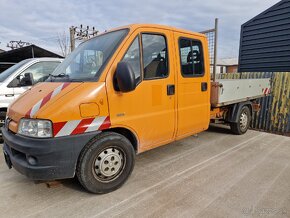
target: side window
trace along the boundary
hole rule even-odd
[[[32,74],[33,84],[35,84],[39,82],[43,82],[48,78],[49,74],[51,74],[60,63],[61,62],[39,62],[29,67],[24,71],[20,74],[20,79],[24,78],[26,73],[30,73]]]
[[[194,77],[203,76],[204,74],[204,64],[203,51],[202,44],[200,41],[188,39],[180,39],[179,42],[180,51],[180,55],[181,61],[180,59],[181,67],[181,71],[183,76],[186,77]]]
[[[140,37],[136,37],[135,39],[124,56],[122,61],[127,62],[131,65],[135,74],[135,79],[137,84],[141,79],[141,70],[140,55],[139,38]]]
[[[179,43],[180,48],[180,52],[181,64],[182,75],[186,76],[194,74],[193,73],[193,64],[190,63],[191,53],[191,40],[185,39],[181,39]]]
[[[168,54],[165,37],[161,35],[151,34],[142,34],[143,56],[144,75],[144,79],[164,78],[168,76]]]

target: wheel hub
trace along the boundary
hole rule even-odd
[[[241,114],[240,119],[240,127],[243,129],[247,128],[248,123],[248,119],[247,112],[246,114],[245,112]]]
[[[108,180],[117,175],[121,170],[123,166],[123,155],[121,151],[115,148],[107,148],[99,154],[95,161],[95,172],[98,178],[104,180]]]

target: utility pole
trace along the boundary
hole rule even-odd
[[[7,43],[7,47],[11,48],[13,51],[13,49],[22,48],[22,47],[31,45],[33,43],[25,42],[20,40],[18,41],[9,41],[11,42]]]
[[[75,26],[74,28],[73,26],[69,28],[70,34],[70,51],[72,52],[75,48]]]
[[[75,42],[76,40],[83,41],[87,40],[92,37],[96,36],[98,32],[99,31],[95,30],[95,27],[90,28],[88,25],[86,28],[81,25],[79,26],[81,27],[76,27],[72,26],[69,28],[70,34],[70,47],[72,52],[75,48]]]

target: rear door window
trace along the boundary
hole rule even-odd
[[[179,41],[180,57],[181,68],[181,72],[183,77],[202,77],[204,74],[204,64],[203,49],[202,44],[201,42],[197,40],[181,38]]]

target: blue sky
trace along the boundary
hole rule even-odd
[[[100,31],[108,30],[112,28],[133,23],[153,23],[169,25],[194,31],[200,31],[214,27],[214,17],[220,18],[219,44],[218,54],[220,58],[230,58],[238,56],[240,29],[241,24],[278,2],[278,0],[209,0],[205,1],[191,0],[168,0],[164,1],[148,0],[144,1],[136,0],[125,0],[121,1],[103,0],[93,0],[89,1],[77,0],[25,0],[0,0],[0,49],[9,50],[5,45],[11,40],[19,40],[31,42],[54,52],[60,53],[60,49],[57,43],[57,36],[66,30],[67,36],[69,27],[73,25],[78,26],[82,24],[96,27]]]

